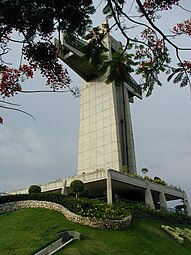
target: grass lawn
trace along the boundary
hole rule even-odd
[[[44,209],[22,209],[17,211],[1,215],[0,216],[0,255],[31,255],[47,244],[57,239],[57,232],[64,230],[75,230],[82,233],[84,237],[84,240],[74,242],[55,254],[58,255],[95,255],[109,255],[113,254],[118,255],[167,255],[191,255],[191,243],[186,242],[182,245],[172,239],[159,228],[162,223],[149,220],[133,221],[130,227],[126,230],[115,231],[94,229],[86,226],[70,222],[60,213]],[[191,226],[185,226],[187,227],[191,229]],[[177,226],[184,227],[184,226],[177,225]]]

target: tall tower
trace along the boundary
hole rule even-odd
[[[131,77],[123,84],[116,86],[115,83],[111,84],[106,84],[105,82],[107,74],[101,77],[96,75],[95,67],[81,59],[85,55],[80,50],[82,45],[87,43],[78,39],[70,38],[63,34],[63,42],[62,49],[60,53],[60,58],[76,72],[79,74],[82,79],[82,87],[80,109],[80,123],[78,157],[78,175],[90,173],[100,169],[106,169],[110,168],[122,172],[136,173],[136,164],[134,144],[132,125],[131,121],[130,104],[133,100],[134,95],[141,98],[141,92],[136,82]],[[111,35],[107,35],[104,39],[105,46],[108,48],[108,55],[109,59],[112,59],[112,53],[121,49],[121,43],[115,40]],[[54,44],[58,44],[57,39]]]

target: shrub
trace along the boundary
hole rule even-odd
[[[149,171],[147,168],[142,168],[141,171],[144,175],[145,174]]]
[[[148,176],[144,176],[145,181],[146,180],[150,180],[150,177]]]
[[[30,194],[34,194],[41,193],[41,187],[37,185],[31,185],[28,190],[29,195]]]
[[[155,176],[154,178],[154,182],[159,184],[163,185],[167,186],[166,185],[165,181],[160,178],[161,177]]]
[[[77,198],[74,202],[69,204],[69,208],[67,207],[70,210],[74,212],[79,215],[91,218],[102,219],[108,219],[112,220],[117,219],[122,219],[130,215],[129,210],[128,210],[124,207],[118,205],[108,205],[102,201],[98,200],[86,199],[81,199]],[[71,209],[71,204],[72,204],[72,208]]]
[[[80,193],[84,192],[85,187],[84,189],[84,183],[80,180],[75,180],[71,182],[70,186],[71,192],[72,190],[75,194],[76,192],[76,197],[77,199],[78,195],[80,195]]]
[[[149,208],[143,204],[128,203],[124,202],[119,202],[111,206],[108,205],[102,201],[85,198],[76,198],[67,196],[60,194],[34,193],[32,194],[8,195],[4,196],[0,196],[0,204],[11,202],[29,200],[34,200],[54,202],[62,205],[71,211],[82,216],[90,217],[94,217],[100,219],[122,219],[131,214],[133,218],[142,219],[151,219],[169,223],[178,224],[176,223],[187,224],[191,224],[191,217],[184,214],[176,213],[172,213],[165,210],[154,210]]]
[[[89,195],[89,190],[87,188],[83,188],[85,189],[81,192],[78,192],[78,197],[83,198],[90,196]]]
[[[38,193],[33,193],[31,194],[23,194],[11,195],[1,196],[0,199],[0,204],[6,203],[9,202],[23,201],[28,200],[34,200],[45,201],[54,202],[63,205],[65,204],[64,200],[65,201],[67,197],[61,194],[56,194]]]

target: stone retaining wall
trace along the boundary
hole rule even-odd
[[[63,214],[68,220],[73,222],[78,223],[85,225],[87,225],[94,228],[109,229],[117,230],[118,229],[124,229],[128,227],[130,225],[131,221],[131,216],[124,218],[126,219],[120,220],[99,220],[97,219],[80,216],[73,213],[64,207],[62,205],[51,202],[43,201],[29,200],[25,200],[27,201],[21,201],[5,203],[6,204],[0,204],[0,214],[9,212],[25,208],[44,208],[57,211]]]

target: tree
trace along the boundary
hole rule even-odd
[[[84,183],[80,180],[75,180],[73,181],[72,181],[70,186],[71,192],[72,190],[75,194],[76,192],[76,199],[78,196],[78,194],[83,193],[85,188],[84,187]]]
[[[187,84],[191,85],[189,77],[191,73],[191,61],[182,59],[182,52],[190,52],[191,48],[176,44],[176,39],[181,36],[191,36],[191,19],[187,19],[181,22],[176,24],[166,32],[160,29],[160,21],[164,12],[169,12],[174,8],[182,8],[188,13],[191,11],[186,9],[180,4],[185,1],[179,0],[143,0],[145,1],[138,0],[132,1],[137,8],[139,14],[138,17],[131,17],[129,10],[133,7],[128,5],[129,3],[122,0],[108,0],[103,12],[114,19],[116,25],[126,40],[126,44],[121,56],[124,56],[126,50],[134,50],[131,58],[134,62],[138,61],[137,66],[135,70],[136,74],[140,74],[142,77],[142,90],[147,92],[147,96],[151,95],[153,89],[155,84],[162,86],[162,82],[160,80],[160,73],[166,73],[168,77],[167,81],[173,80],[174,83],[180,83],[180,86],[186,86]],[[135,37],[131,37],[129,31],[132,27],[134,30],[137,26],[143,29],[139,36]],[[176,57],[176,66],[172,66],[172,58]],[[169,52],[172,48],[174,52]]]
[[[28,190],[29,195],[30,194],[34,194],[41,193],[41,187],[37,185],[31,185]]]
[[[144,175],[148,173],[149,170],[146,168],[142,168],[141,171]]]
[[[60,0],[37,0],[31,1],[25,0],[21,1],[3,0],[0,3],[0,79],[0,93],[3,99],[12,96],[22,91],[21,82],[26,79],[33,78],[35,70],[40,69],[42,76],[47,77],[47,85],[49,85],[53,91],[64,88],[69,89],[74,95],[78,95],[78,91],[70,87],[71,80],[66,69],[62,67],[62,65],[58,63],[58,50],[52,43],[53,34],[58,30],[58,36],[60,40],[60,31],[65,30],[68,34],[75,33],[73,34],[83,35],[86,31],[91,23],[90,15],[95,11],[91,0],[76,0],[72,1]],[[18,68],[13,68],[6,62],[5,57],[10,51],[9,44],[10,42],[22,44],[22,53],[20,57],[21,60]],[[1,100],[1,108],[12,109],[6,101]],[[19,39],[15,39],[14,34],[16,32],[20,34]],[[23,64],[24,59],[28,61],[28,64]],[[3,123],[3,119],[0,117],[0,123]]]
[[[58,50],[52,43],[52,39],[56,31],[59,39],[59,48],[62,48],[60,34],[63,29],[70,35],[89,39],[89,43],[84,50],[87,60],[94,64],[100,75],[110,69],[107,81],[109,83],[115,80],[116,84],[121,84],[127,79],[129,74],[134,72],[142,78],[140,86],[142,91],[146,91],[146,96],[150,96],[155,85],[163,86],[159,75],[166,73],[167,77],[167,82],[173,80],[174,83],[180,83],[181,87],[188,85],[191,86],[190,78],[191,72],[191,61],[184,56],[185,51],[189,55],[191,48],[183,45],[178,45],[178,39],[184,35],[185,41],[189,41],[191,34],[191,19],[187,18],[167,30],[160,29],[160,22],[167,11],[171,15],[172,9],[184,11],[186,15],[190,13],[183,5],[185,0],[135,0],[131,2],[122,0],[104,0],[103,13],[110,19],[111,26],[106,26],[102,29],[98,28],[91,28],[92,23],[91,16],[95,11],[100,9],[93,6],[92,0],[69,1],[63,0],[38,0],[30,1],[26,0],[22,1],[2,0],[0,3],[0,73],[1,77],[0,86],[1,97],[6,98],[22,92],[22,88],[21,84],[23,80],[33,78],[36,69],[40,70],[43,76],[47,77],[47,83],[54,91],[65,88],[69,89],[74,95],[78,95],[78,90],[74,89],[70,86],[71,80],[66,69],[58,62]],[[122,51],[115,53],[112,60],[105,59],[105,49],[102,38],[109,32],[115,29],[125,38],[125,44]],[[18,68],[12,68],[5,60],[6,55],[10,53],[9,42],[20,43],[22,46],[21,60]],[[2,108],[11,108],[3,98],[0,106]],[[20,34],[19,39],[15,39],[14,35],[15,31]],[[136,7],[137,15],[131,14]],[[23,59],[28,60],[28,65],[23,60]],[[4,120],[0,118],[0,124]],[[172,59],[177,61],[173,64]]]

